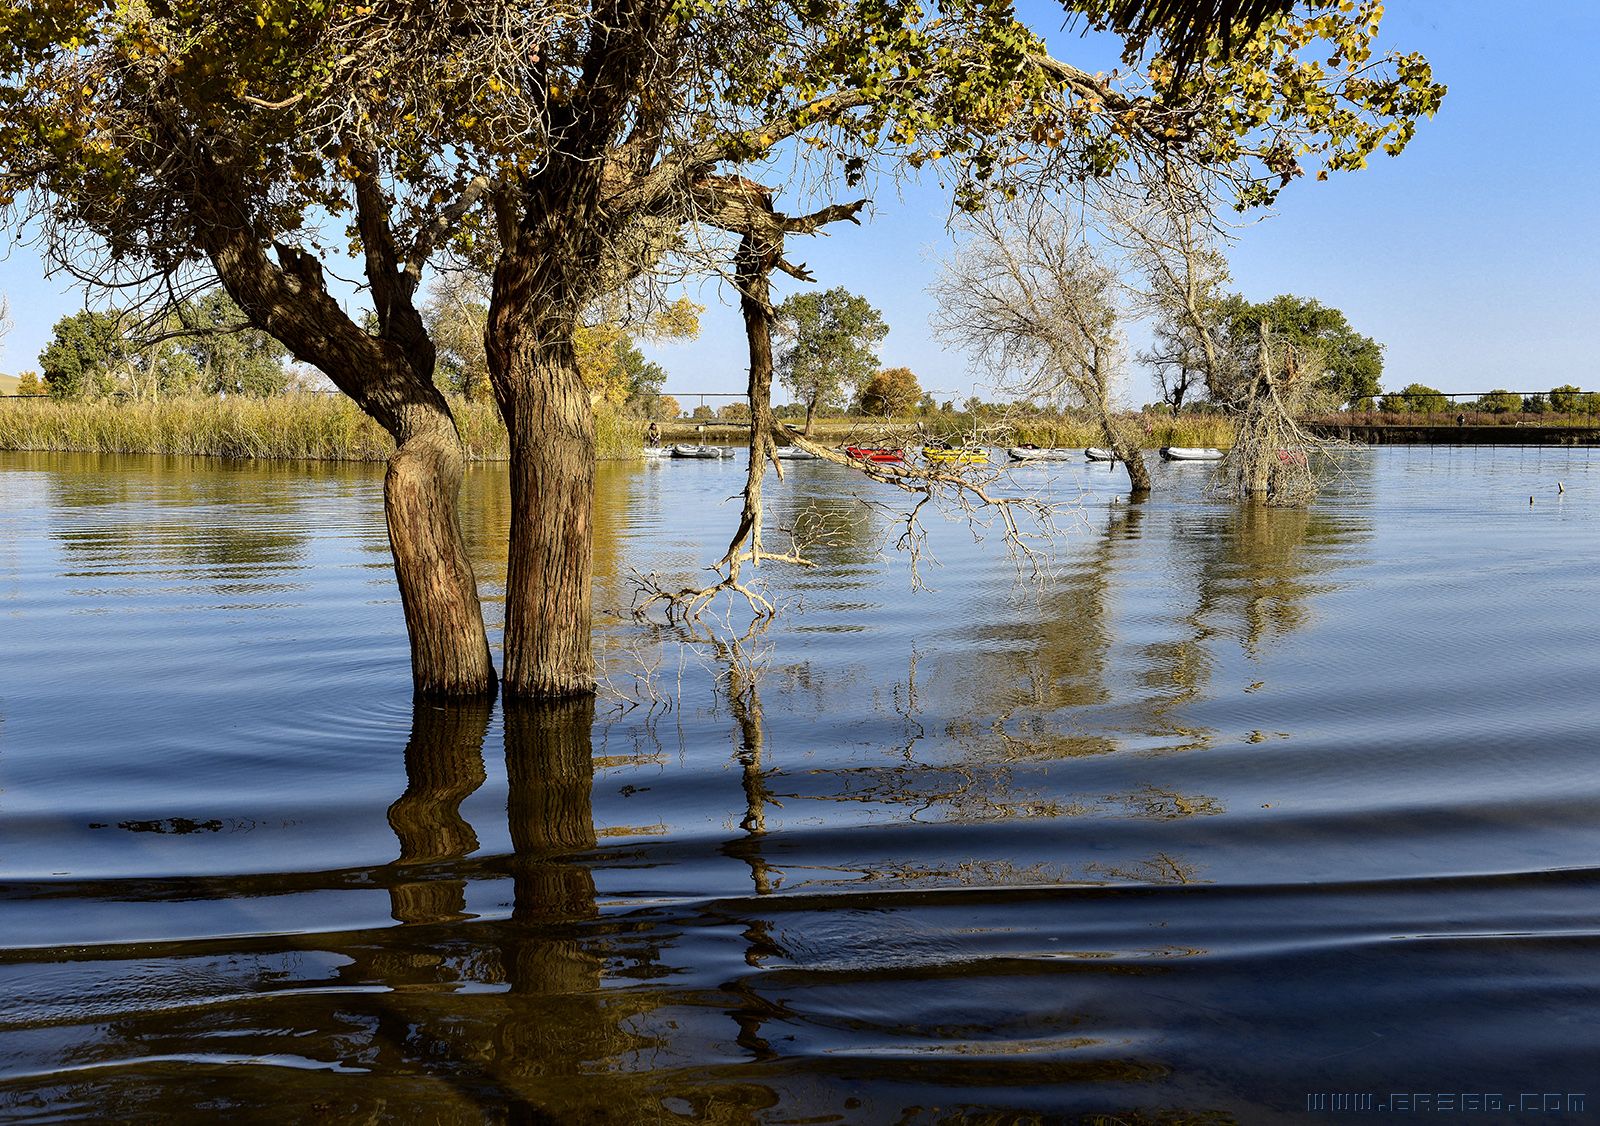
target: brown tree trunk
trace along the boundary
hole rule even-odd
[[[394,433],[397,445],[385,475],[385,512],[396,575],[411,646],[414,686],[418,695],[454,697],[493,694],[495,679],[473,568],[466,552],[458,517],[459,494],[467,460],[447,408],[441,403],[413,404],[401,411]]]
[[[750,413],[749,461],[740,522],[723,562],[731,565],[731,575],[738,576],[738,557],[747,544],[752,566],[759,565],[761,549],[762,482],[774,449],[771,386],[773,372],[771,333],[773,314],[770,302],[770,272],[782,248],[749,233],[743,237],[736,259],[736,282],[741,298],[741,309],[746,328],[749,365],[747,397]]]
[[[1151,479],[1142,449],[1131,443],[1126,443],[1125,448],[1116,451],[1126,466],[1130,481],[1130,498],[1142,499],[1148,496],[1151,490]]]
[[[1097,406],[1102,431],[1109,449],[1126,466],[1130,483],[1130,498],[1143,500],[1151,492],[1151,480],[1142,447],[1127,436],[1112,418],[1107,407],[1102,403]]]
[[[805,423],[803,432],[806,437],[810,437],[812,433],[813,418],[816,406],[816,398],[813,396],[807,399]]]
[[[553,698],[594,693],[594,675],[591,650],[591,575],[593,544],[592,508],[595,459],[592,405],[569,348],[557,339],[546,347],[515,347],[500,392],[510,438],[511,476],[511,525],[507,578],[503,681],[508,697]]]

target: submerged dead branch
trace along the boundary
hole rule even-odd
[[[644,617],[655,609],[692,630],[702,629],[706,612],[722,593],[741,601],[752,617],[747,630],[729,635],[749,637],[777,615],[775,603],[745,577],[745,566],[755,571],[764,561],[806,568],[815,565],[806,553],[809,543],[792,528],[787,550],[771,551],[763,544],[763,482],[769,464],[782,480],[785,469],[776,452],[781,445],[791,445],[871,480],[892,486],[914,499],[899,519],[903,528],[896,545],[910,558],[913,589],[926,588],[920,575],[927,539],[921,520],[929,505],[965,518],[976,528],[987,514],[998,519],[1008,551],[1037,580],[1044,572],[1045,557],[1036,545],[1054,535],[1054,505],[1037,496],[1001,494],[996,487],[1005,472],[982,463],[941,462],[919,457],[917,447],[907,448],[904,433],[888,439],[902,460],[872,461],[820,444],[775,417],[771,409],[773,309],[769,281],[774,268],[794,272],[784,259],[784,236],[791,233],[817,234],[825,224],[842,219],[853,222],[864,203],[826,208],[806,217],[787,217],[773,210],[769,191],[743,179],[732,185],[734,201],[716,212],[725,221],[743,223],[735,267],[735,281],[745,322],[750,361],[747,397],[750,411],[749,455],[740,521],[724,555],[711,568],[718,579],[702,586],[671,588],[649,576],[635,578],[642,596],[636,603],[635,616]]]

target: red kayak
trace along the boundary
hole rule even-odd
[[[887,448],[851,446],[845,446],[844,451],[849,457],[859,460],[880,463],[901,463],[905,460],[903,450]]]

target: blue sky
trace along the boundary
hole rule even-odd
[[[1237,289],[1255,301],[1286,292],[1315,298],[1345,311],[1353,325],[1386,345],[1385,388],[1420,382],[1451,392],[1545,389],[1571,381],[1589,389],[1600,385],[1594,337],[1600,324],[1600,129],[1594,109],[1600,33],[1600,1],[1559,0],[1518,7],[1482,0],[1391,0],[1383,23],[1386,42],[1425,54],[1450,90],[1442,108],[1398,159],[1379,155],[1365,171],[1291,185],[1271,216],[1243,231],[1229,255]],[[943,228],[948,200],[931,184],[880,201],[872,222],[861,229],[841,225],[830,238],[791,240],[792,256],[811,265],[822,288],[841,284],[882,308],[892,329],[880,354],[885,366],[909,365],[925,387],[968,394],[981,378],[960,354],[942,351],[928,330],[933,304],[924,291],[948,242]],[[655,350],[672,392],[741,390],[746,369],[739,321],[727,294],[708,289],[698,297],[708,308],[700,341]],[[1136,403],[1156,398],[1147,373],[1134,369],[1126,396]],[[1075,62],[1086,49],[1074,36],[1054,35],[1051,50]],[[801,288],[782,278],[780,294]]]
[[[1563,383],[1600,387],[1591,338],[1600,319],[1600,128],[1594,110],[1595,53],[1600,50],[1600,1],[1556,0],[1516,7],[1486,0],[1391,0],[1383,25],[1386,42],[1425,53],[1450,89],[1441,111],[1396,160],[1380,156],[1365,171],[1291,185],[1272,215],[1242,232],[1230,255],[1237,290],[1258,301],[1288,291],[1344,309],[1354,327],[1386,344],[1386,388],[1417,381],[1451,392],[1545,389]],[[905,364],[943,398],[965,398],[982,379],[959,353],[946,352],[930,337],[928,284],[946,247],[947,196],[930,180],[880,192],[870,220],[860,228],[843,225],[831,237],[791,240],[791,257],[809,264],[821,288],[842,285],[877,304],[892,328],[880,355],[885,366]],[[742,326],[727,289],[707,284],[694,295],[708,306],[699,340],[651,350],[668,372],[668,392],[738,392],[746,378]],[[0,288],[11,301],[14,326],[0,353],[0,371],[32,368],[56,318],[82,307],[83,297],[61,281],[45,279],[36,255],[16,247],[0,265]],[[1050,36],[1054,53],[1087,66],[1107,64],[1098,46],[1059,32]],[[1155,398],[1147,373],[1134,369],[1126,397],[1135,403]],[[1041,31],[1055,31],[1059,8],[1033,3]],[[802,288],[782,277],[778,296]]]

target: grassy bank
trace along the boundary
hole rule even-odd
[[[175,399],[156,402],[62,402],[46,399],[0,400],[0,450],[165,454],[238,458],[385,461],[394,447],[387,433],[343,395],[287,395],[263,399]],[[507,434],[494,404],[455,399],[451,406],[470,459],[485,461],[507,459]],[[602,404],[596,407],[596,446],[602,459],[635,455],[642,444],[643,425]]]
[[[1031,444],[1044,447],[1078,448],[1105,444],[1098,427],[1075,419],[1027,416],[1009,420],[985,419],[978,423],[986,441],[998,444]],[[1177,446],[1225,448],[1232,445],[1235,436],[1231,421],[1219,416],[1187,415],[1175,420],[1164,416],[1138,414],[1127,416],[1147,447]],[[917,440],[916,420],[886,423],[881,418],[835,417],[814,419],[813,437],[828,445],[849,439],[882,434],[888,429],[911,443]],[[748,430],[706,421],[704,431],[697,430],[698,420],[678,419],[662,423],[664,441],[673,442],[745,440]],[[921,420],[927,436],[943,436],[954,442],[973,432],[973,418],[957,415],[932,415]]]
[[[1231,421],[1220,416],[1206,415],[1183,416],[1175,420],[1168,417],[1142,414],[1129,416],[1133,434],[1139,435],[1146,449],[1171,446],[1228,448],[1234,443],[1235,432]],[[1070,448],[1105,445],[1105,439],[1098,426],[1068,419],[1057,420],[1041,419],[1019,423],[1013,427],[1014,443],[1030,443],[1038,446]]]

